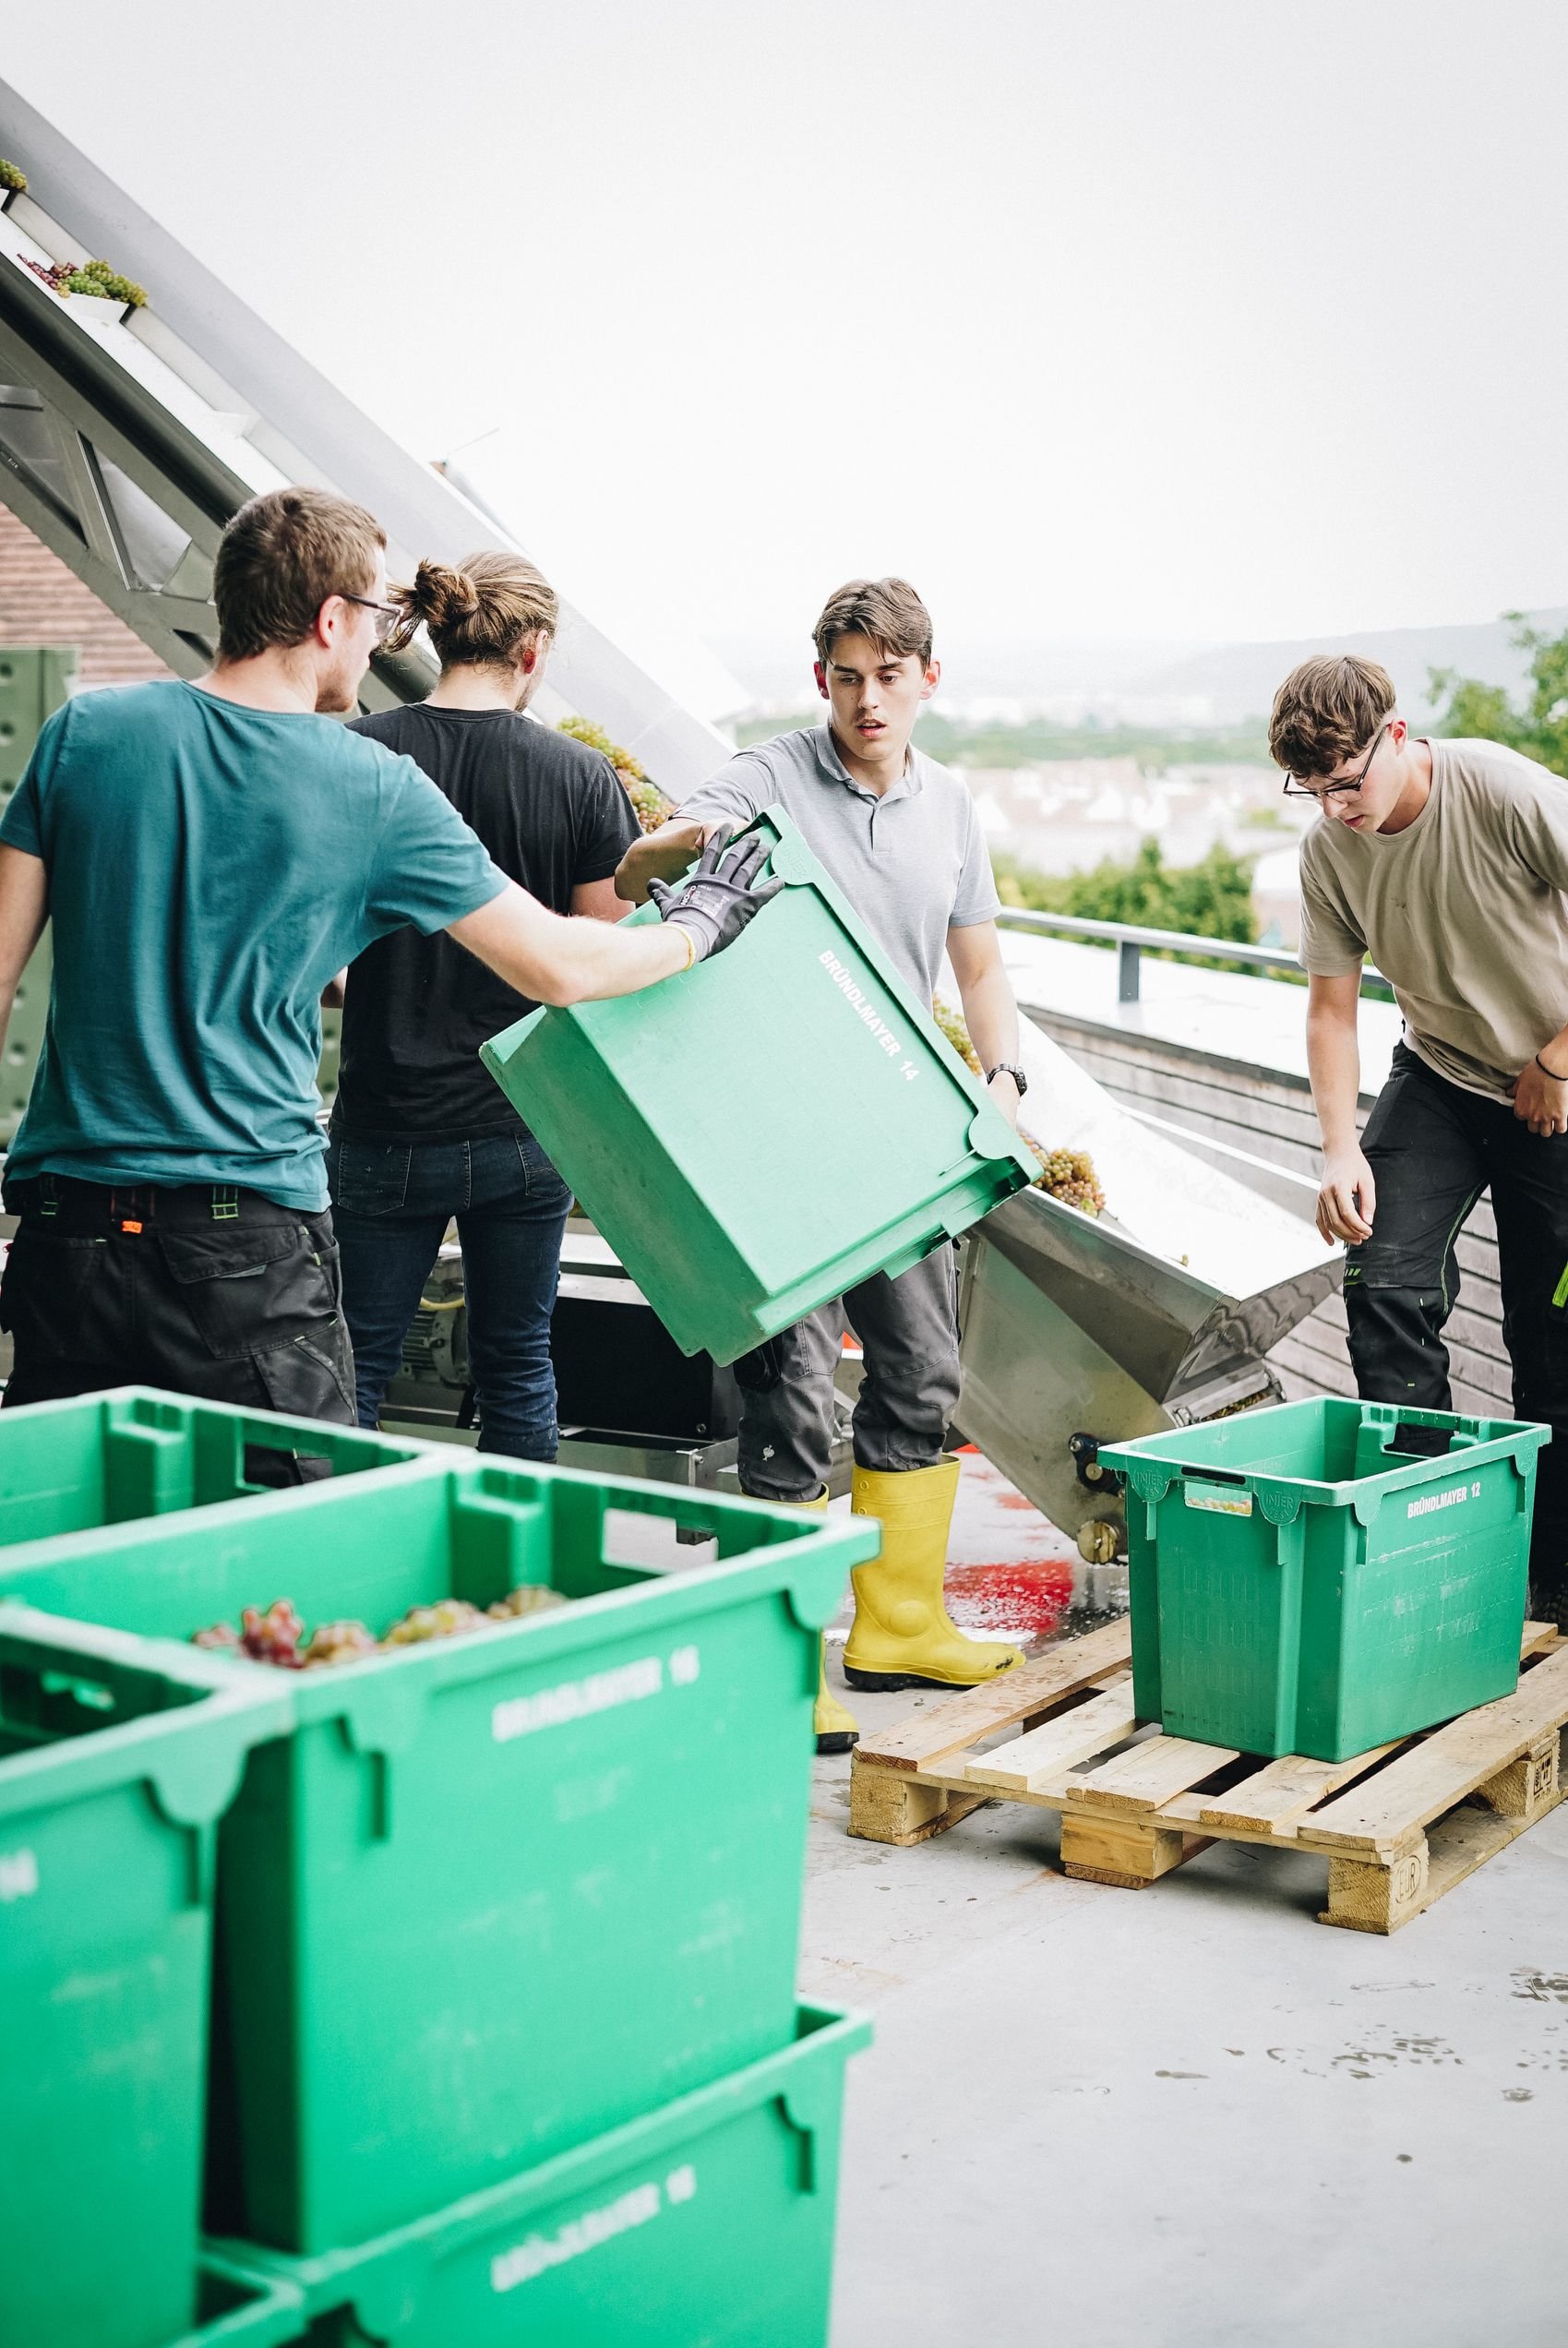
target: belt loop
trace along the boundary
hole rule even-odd
[[[53,1218],[57,1216],[59,1207],[58,1187],[53,1174],[45,1172],[40,1177],[41,1217]]]
[[[237,1186],[212,1185],[210,1196],[210,1218],[216,1222],[239,1219],[239,1211]]]

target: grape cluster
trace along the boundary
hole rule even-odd
[[[1095,1217],[1100,1215],[1107,1204],[1089,1153],[1058,1147],[1047,1150],[1025,1136],[1027,1148],[1039,1159],[1042,1170],[1033,1184],[1061,1202]]]
[[[566,1603],[563,1594],[544,1585],[522,1585],[483,1611],[469,1601],[452,1598],[410,1608],[378,1642],[362,1620],[341,1619],[320,1624],[307,1641],[305,1625],[292,1601],[282,1597],[267,1609],[245,1608],[239,1633],[223,1622],[195,1632],[192,1643],[200,1647],[231,1653],[279,1668],[295,1670],[343,1665],[407,1646],[478,1631],[519,1620]]]
[[[984,1074],[963,1016],[938,997],[933,1005],[933,1016],[936,1024],[946,1040],[975,1074],[980,1077]]]

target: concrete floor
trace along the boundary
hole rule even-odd
[[[1568,2339],[1568,2276],[1558,2242],[1568,2139],[1568,1807],[1556,1812],[1392,1939],[1320,1927],[1324,1861],[1222,1843],[1141,1893],[1067,1881],[1058,1871],[1053,1815],[993,1804],[931,1842],[904,1851],[847,1839],[848,1759],[817,1764],[802,1975],[805,1994],[872,2010],[877,2042],[852,2064],[844,2148],[834,2348],[1561,2348]],[[1012,1554],[994,1560],[1001,1614],[1022,1563],[1065,1587],[1066,1551],[1049,1527],[1012,1502]],[[982,1462],[966,1463],[953,1554],[993,1547],[1007,1489]],[[913,1707],[909,1695],[853,1699],[864,1723],[884,1723]]]

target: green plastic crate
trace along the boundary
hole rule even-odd
[[[7,2348],[166,2348],[196,2320],[215,1822],[236,1791],[247,1749],[288,1721],[289,1692],[222,1668],[198,1652],[55,1621],[23,1606],[0,1607],[0,2008],[6,2031],[0,2114],[0,2339]]]
[[[632,997],[537,1012],[481,1048],[486,1066],[539,1138],[682,1350],[728,1363],[880,1269],[897,1276],[1031,1181],[1039,1168],[777,807],[756,826],[775,840],[769,869],[788,884],[728,951],[676,978]]]
[[[288,1507],[312,1514],[329,1500],[338,1505],[341,1479],[374,1470],[439,1464],[437,1447],[423,1442],[190,1399],[146,1388],[127,1387],[78,1398],[21,1406],[0,1412],[0,1547],[81,1534],[194,1508],[222,1511],[208,1527],[209,1538],[235,1511],[297,1477],[303,1482]],[[278,1540],[280,1562],[292,1555],[300,1530],[284,1515]]]
[[[1330,1399],[1299,1402],[1102,1448],[1099,1459],[1127,1478],[1135,1708],[1171,1733],[1261,1755],[1343,1759],[1512,1692],[1518,1675],[1537,1456],[1550,1432],[1540,1425]],[[1436,1457],[1401,1450],[1401,1430],[1439,1431],[1448,1448]]]
[[[533,2164],[786,2043],[792,2027],[820,1628],[838,1608],[848,1567],[877,1551],[877,1526],[639,1482],[471,1460],[431,1474],[361,1479],[352,1503],[309,1520],[287,1495],[227,1512],[220,1540],[197,1514],[125,1527],[114,1536],[0,1551],[0,1591],[154,1635],[180,1635],[286,1594],[310,1622],[358,1615],[378,1632],[408,1607],[451,1594],[488,1604],[520,1583],[546,1581],[577,1602],[508,1626],[286,1679],[298,1726],[255,1755],[221,1838],[217,2052],[210,2200],[216,2229],[304,2252],[359,2242]],[[720,1563],[668,1574],[605,1562],[610,1508],[717,1533]],[[242,1661],[227,1665],[248,1682],[269,1668]]]
[[[871,2036],[864,2017],[801,2007],[792,2044],[515,2179],[356,2251],[278,2266],[315,2311],[308,2348],[819,2348],[828,2337],[845,2063]]]

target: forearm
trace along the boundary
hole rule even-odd
[[[612,924],[597,918],[556,916],[513,884],[476,913],[451,926],[450,934],[520,993],[544,1004],[559,1007],[632,993],[687,969],[692,961],[692,935],[676,923]]]
[[[960,987],[963,1015],[984,1074],[1001,1064],[1018,1065],[1020,1054],[1019,1017],[1012,988],[1005,969],[998,967]]]
[[[1356,1025],[1336,1017],[1309,1012],[1306,1031],[1308,1066],[1314,1105],[1319,1121],[1324,1156],[1328,1159],[1359,1147],[1357,1115],[1359,1095],[1359,1056]]]
[[[616,895],[638,905],[647,901],[650,882],[657,879],[671,884],[679,880],[702,848],[709,827],[697,821],[674,818],[629,846],[614,877]]]

